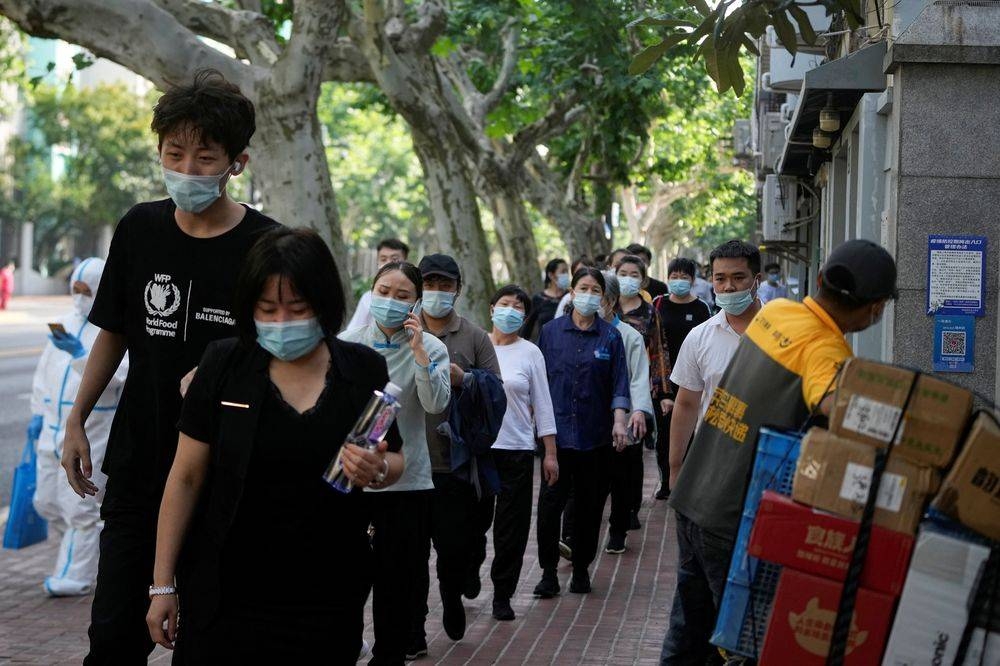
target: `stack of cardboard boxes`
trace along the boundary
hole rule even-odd
[[[871,481],[877,448],[886,447],[896,432],[896,441],[880,485],[868,553],[860,584],[845,660],[847,664],[875,664],[883,653],[896,599],[902,592],[902,614],[913,575],[909,563],[915,534],[929,498],[941,484],[941,469],[949,465],[962,438],[972,407],[971,393],[929,376],[919,375],[907,409],[903,410],[915,374],[907,370],[853,358],[844,368],[834,401],[829,430],[812,429],[802,442],[791,499],[769,492],[762,499],[748,550],[753,557],[785,565],[777,589],[760,660],[762,664],[823,664],[829,650],[830,635]],[[1000,531],[996,504],[984,513],[984,496],[970,494],[967,488],[976,479],[984,486],[982,453],[970,454],[968,445],[943,486],[940,510],[963,520],[987,522]],[[923,531],[916,545],[914,561],[919,560],[924,542]],[[890,664],[920,664],[929,662],[898,660]],[[1000,462],[1000,455],[992,453],[993,468]]]

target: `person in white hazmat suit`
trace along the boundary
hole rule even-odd
[[[56,530],[62,532],[60,548],[52,574],[42,584],[50,596],[69,596],[89,594],[96,578],[99,555],[99,538],[103,523],[100,519],[100,505],[106,480],[100,470],[113,418],[127,373],[128,361],[126,356],[95,407],[87,423],[94,471],[92,480],[102,491],[94,498],[81,499],[72,489],[60,464],[66,419],[73,405],[90,351],[100,329],[86,321],[99,285],[105,262],[97,257],[81,261],[70,277],[70,287],[73,298],[73,312],[54,320],[63,325],[66,335],[50,335],[34,375],[31,408],[33,416],[29,434],[37,436],[37,483],[33,502],[36,510]]]

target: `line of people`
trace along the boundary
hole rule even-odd
[[[638,525],[644,446],[655,450],[662,483],[656,494],[677,509],[682,566],[663,657],[666,663],[704,663],[711,603],[718,603],[720,563],[750,448],[725,448],[719,430],[720,389],[762,411],[761,400],[781,413],[775,422],[793,421],[824,402],[823,385],[847,352],[842,334],[872,325],[894,293],[895,269],[884,250],[852,246],[827,262],[815,301],[775,300],[760,317],[760,253],[746,242],[730,241],[712,252],[710,268],[717,315],[698,295],[698,266],[685,258],[671,260],[665,285],[647,275],[652,253],[637,244],[612,253],[605,271],[583,259],[570,272],[561,259],[548,263],[546,291],[532,296],[513,284],[493,296],[489,333],[457,313],[463,280],[456,258],[434,253],[411,265],[406,244],[389,238],[378,246],[380,266],[353,322],[342,331],[345,304],[339,271],[326,244],[315,232],[286,227],[227,196],[226,184],[245,170],[256,111],[240,90],[211,70],[161,96],[152,119],[169,199],[135,205],[118,224],[96,293],[93,275],[83,269],[72,285],[90,311],[52,341],[79,387],[74,398],[58,397],[55,417],[41,399],[41,429],[56,425],[54,447],[75,496],[64,504],[89,507],[87,526],[63,515],[71,548],[83,528],[103,524],[86,664],[143,663],[156,642],[174,649],[177,664],[273,660],[355,662],[363,652],[363,608],[373,597],[374,664],[396,664],[425,655],[430,547],[435,549],[445,632],[456,641],[465,635],[464,599],[479,596],[488,532],[493,527],[493,617],[514,620],[512,604],[529,538],[535,455],[542,467],[536,534],[541,575],[534,594],[545,599],[562,591],[556,568],[561,554],[572,562],[571,593],[591,592],[590,567],[599,546],[603,508],[612,501],[606,553],[624,552],[627,532]],[[373,450],[344,440],[369,397],[392,381],[403,407],[384,441]],[[337,455],[356,490],[338,494],[321,474]],[[741,445],[764,418],[755,411],[744,432],[729,418],[723,434]],[[94,573],[72,571],[62,556],[49,593],[62,577],[89,586]],[[778,384],[747,398],[759,365],[772,372]],[[99,425],[109,390],[117,404],[109,432]],[[94,496],[103,496],[99,521],[93,518]]]

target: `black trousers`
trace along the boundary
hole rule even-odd
[[[574,568],[587,569],[595,557],[604,505],[608,494],[610,457],[614,452],[609,445],[587,451],[579,451],[568,449],[558,449],[559,479],[553,487],[541,481],[538,505],[537,534],[539,563],[543,570],[553,570],[557,568],[559,556],[558,543],[560,535],[561,519],[569,494],[573,492],[574,504],[572,527],[573,562]]]
[[[404,663],[405,652],[411,637],[409,630],[410,608],[419,600],[419,588],[417,584],[422,569],[426,576],[426,560],[422,555],[423,544],[428,540],[427,508],[432,490],[394,491],[366,493],[374,531],[372,543],[375,567],[373,578],[373,614],[375,643],[373,649],[373,664],[397,666]]]
[[[100,559],[89,630],[90,650],[84,661],[85,666],[145,664],[155,645],[150,638],[145,619],[149,607],[148,588],[152,581],[159,493],[109,478],[100,514],[105,523],[100,538]]]
[[[660,411],[659,401],[656,401],[654,408],[657,413],[657,418],[658,434],[656,444],[656,460],[660,478],[661,484],[667,484],[669,479],[669,450],[670,430],[672,415],[672,411],[664,416]]]
[[[510,599],[515,592],[523,564],[523,558],[529,537],[532,506],[532,486],[535,456],[532,452],[493,450],[493,457],[501,482],[501,488],[497,497],[493,533],[495,554],[491,569],[495,598]]]
[[[624,534],[628,527],[631,514],[640,508],[642,500],[643,468],[643,448],[641,444],[627,446],[622,452],[612,451],[610,469],[610,489],[611,505],[609,524],[612,532]]]
[[[460,596],[468,577],[479,570],[486,557],[486,535],[492,523],[494,499],[492,495],[486,494],[477,499],[474,486],[448,473],[433,473],[434,488],[429,494],[427,513],[429,538],[425,538],[419,548],[420,567],[416,574],[414,603],[410,607],[410,625],[411,639],[425,637],[424,626],[429,609],[427,603],[430,585],[429,563],[431,542],[437,555],[436,569],[441,598]]]

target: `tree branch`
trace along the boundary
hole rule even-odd
[[[417,9],[417,21],[407,26],[400,38],[399,43],[400,50],[416,53],[427,52],[447,26],[447,11],[439,0],[424,0]]]
[[[483,95],[476,107],[474,114],[481,124],[490,112],[496,108],[509,87],[517,66],[518,53],[519,23],[512,18],[507,21],[503,29],[503,57],[500,71],[490,91]]]
[[[577,105],[578,95],[574,92],[555,101],[547,114],[542,118],[517,132],[512,140],[512,150],[507,162],[509,169],[514,169],[522,165],[535,150],[536,146],[547,138],[562,131],[576,120],[585,110],[584,105]]]
[[[271,66],[280,55],[281,49],[274,34],[274,27],[271,21],[261,13],[252,11],[230,9],[214,3],[208,3],[195,0],[153,0],[162,8],[174,16],[178,22],[196,34],[209,38],[232,47],[239,57],[248,59],[256,65]]]
[[[341,43],[337,38],[343,23],[348,16],[345,3],[326,0],[297,0],[294,12],[292,34],[284,52],[275,64],[272,79],[275,87],[290,93],[308,88],[313,94],[318,94],[319,86],[331,69],[327,69],[332,55],[338,50],[333,47]]]
[[[262,13],[262,7],[261,0],[237,0],[238,6],[243,10],[258,13]]]
[[[375,83],[375,77],[364,55],[356,44],[348,37],[340,37],[329,46],[329,51],[324,66],[321,79],[325,81]]]
[[[188,79],[197,68],[212,67],[246,91],[253,85],[249,67],[200,41],[192,31],[180,24],[174,16],[150,0],[0,0],[0,13],[12,20],[24,31],[33,36],[61,39],[84,47],[98,56],[114,61],[148,79],[162,89]]]

